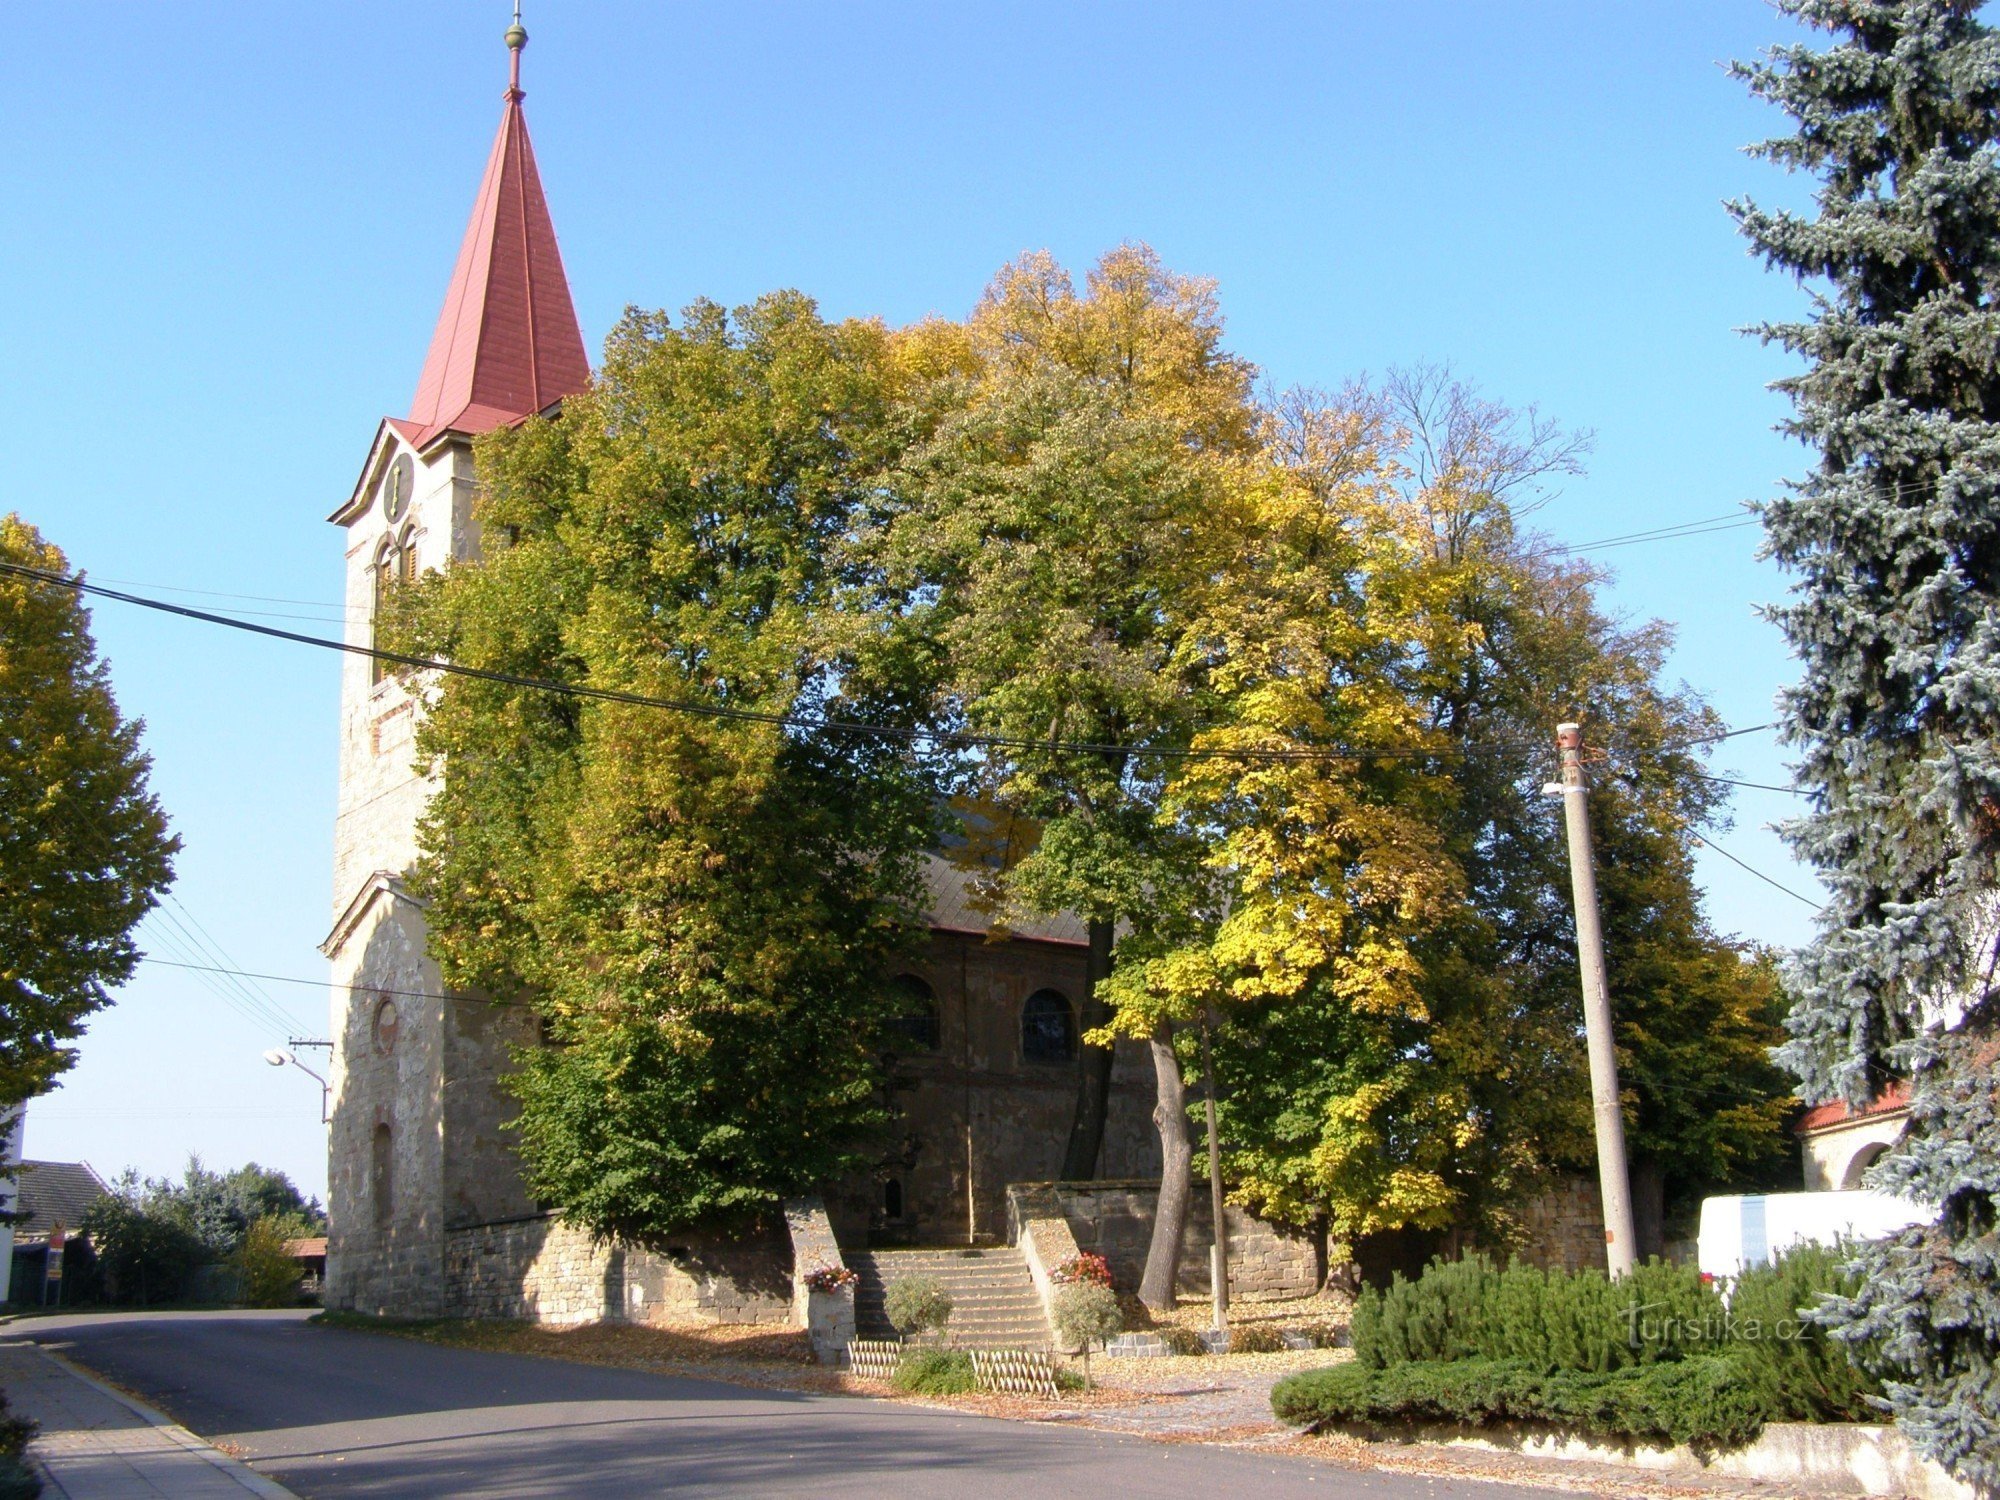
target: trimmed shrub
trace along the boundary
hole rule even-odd
[[[1804,1246],[1737,1278],[1727,1302],[1693,1270],[1651,1261],[1617,1284],[1598,1272],[1546,1273],[1515,1264],[1502,1270],[1480,1257],[1434,1263],[1414,1282],[1396,1279],[1386,1291],[1365,1292],[1355,1308],[1356,1363],[1281,1383],[1273,1409],[1294,1422],[1538,1422],[1597,1437],[1714,1447],[1737,1446],[1773,1420],[1853,1421],[1878,1415],[1878,1388],[1805,1312],[1852,1286],[1838,1250]]]
[[[1859,1277],[1845,1267],[1847,1252],[1827,1247],[1802,1245],[1772,1264],[1745,1271],[1732,1285],[1727,1314],[1728,1352],[1762,1400],[1771,1420],[1824,1421],[1882,1421],[1881,1383],[1856,1365],[1845,1344],[1831,1340],[1827,1326],[1809,1316],[1829,1295],[1850,1296],[1859,1290]]]
[[[935,1348],[920,1348],[904,1351],[891,1382],[895,1387],[906,1392],[937,1395],[960,1394],[974,1390],[976,1383],[971,1355],[965,1351]]]
[[[1157,1330],[1163,1341],[1173,1354],[1184,1356],[1205,1356],[1209,1350],[1202,1336],[1197,1330],[1183,1326],[1170,1324]]]
[[[1083,1282],[1060,1287],[1053,1303],[1053,1320],[1058,1337],[1064,1345],[1081,1351],[1084,1364],[1084,1381],[1087,1389],[1090,1385],[1090,1349],[1093,1342],[1108,1340],[1123,1330],[1124,1316],[1117,1297],[1110,1287],[1092,1282]]]
[[[1482,1359],[1407,1361],[1382,1369],[1351,1363],[1291,1375],[1274,1387],[1271,1405],[1282,1421],[1309,1428],[1334,1423],[1406,1425],[1440,1423],[1479,1426],[1513,1423],[1540,1424],[1589,1437],[1669,1446],[1683,1444],[1710,1451],[1739,1447],[1757,1437],[1766,1418],[1755,1393],[1745,1386],[1733,1361],[1723,1356],[1702,1356],[1602,1372],[1545,1371],[1523,1362]]]
[[[1057,1292],[1053,1308],[1056,1331],[1064,1344],[1072,1348],[1087,1348],[1091,1343],[1107,1340],[1122,1331],[1124,1319],[1116,1297],[1108,1287],[1086,1282],[1065,1286]]]
[[[1542,1368],[1600,1372],[1676,1358],[1714,1343],[1724,1323],[1721,1297],[1694,1269],[1651,1260],[1614,1285],[1601,1271],[1547,1272],[1515,1262],[1502,1269],[1482,1255],[1455,1261],[1434,1261],[1415,1282],[1396,1276],[1387,1290],[1366,1289],[1356,1303],[1351,1326],[1357,1362],[1381,1369],[1399,1363],[1476,1358],[1523,1361]]]
[[[886,1317],[904,1338],[913,1338],[927,1332],[942,1331],[948,1323],[954,1308],[953,1301],[940,1280],[932,1276],[919,1275],[900,1278],[886,1288],[884,1305]]]
[[[1256,1354],[1280,1352],[1286,1347],[1280,1330],[1269,1323],[1238,1324],[1230,1329],[1228,1349],[1231,1354]]]

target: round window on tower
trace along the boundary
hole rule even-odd
[[[386,1056],[393,1052],[399,1025],[398,1014],[393,1000],[384,996],[379,1001],[374,1013],[372,1028],[373,1043],[378,1054]]]
[[[401,453],[395,458],[383,480],[381,493],[385,519],[392,525],[400,522],[408,510],[413,489],[414,477],[414,462],[408,453]]]

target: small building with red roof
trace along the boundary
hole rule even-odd
[[[1907,1127],[1909,1112],[1909,1086],[1899,1080],[1886,1088],[1864,1107],[1856,1109],[1843,1102],[1830,1102],[1810,1109],[1795,1128],[1801,1142],[1805,1184],[1808,1191],[1843,1191],[1861,1188],[1863,1174],[1899,1140]]]

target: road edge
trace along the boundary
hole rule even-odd
[[[32,1341],[26,1341],[35,1352],[96,1391],[123,1406],[175,1443],[223,1472],[249,1492],[266,1500],[300,1500],[293,1492],[218,1449],[169,1416],[112,1385],[69,1358]]]

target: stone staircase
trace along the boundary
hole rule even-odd
[[[883,1311],[886,1286],[901,1278],[920,1274],[934,1277],[948,1290],[954,1306],[945,1340],[956,1347],[986,1349],[1044,1349],[1050,1347],[1050,1333],[1022,1253],[1015,1247],[998,1247],[843,1251],[843,1259],[856,1272],[855,1309],[857,1336],[864,1339],[893,1339],[898,1336]]]

